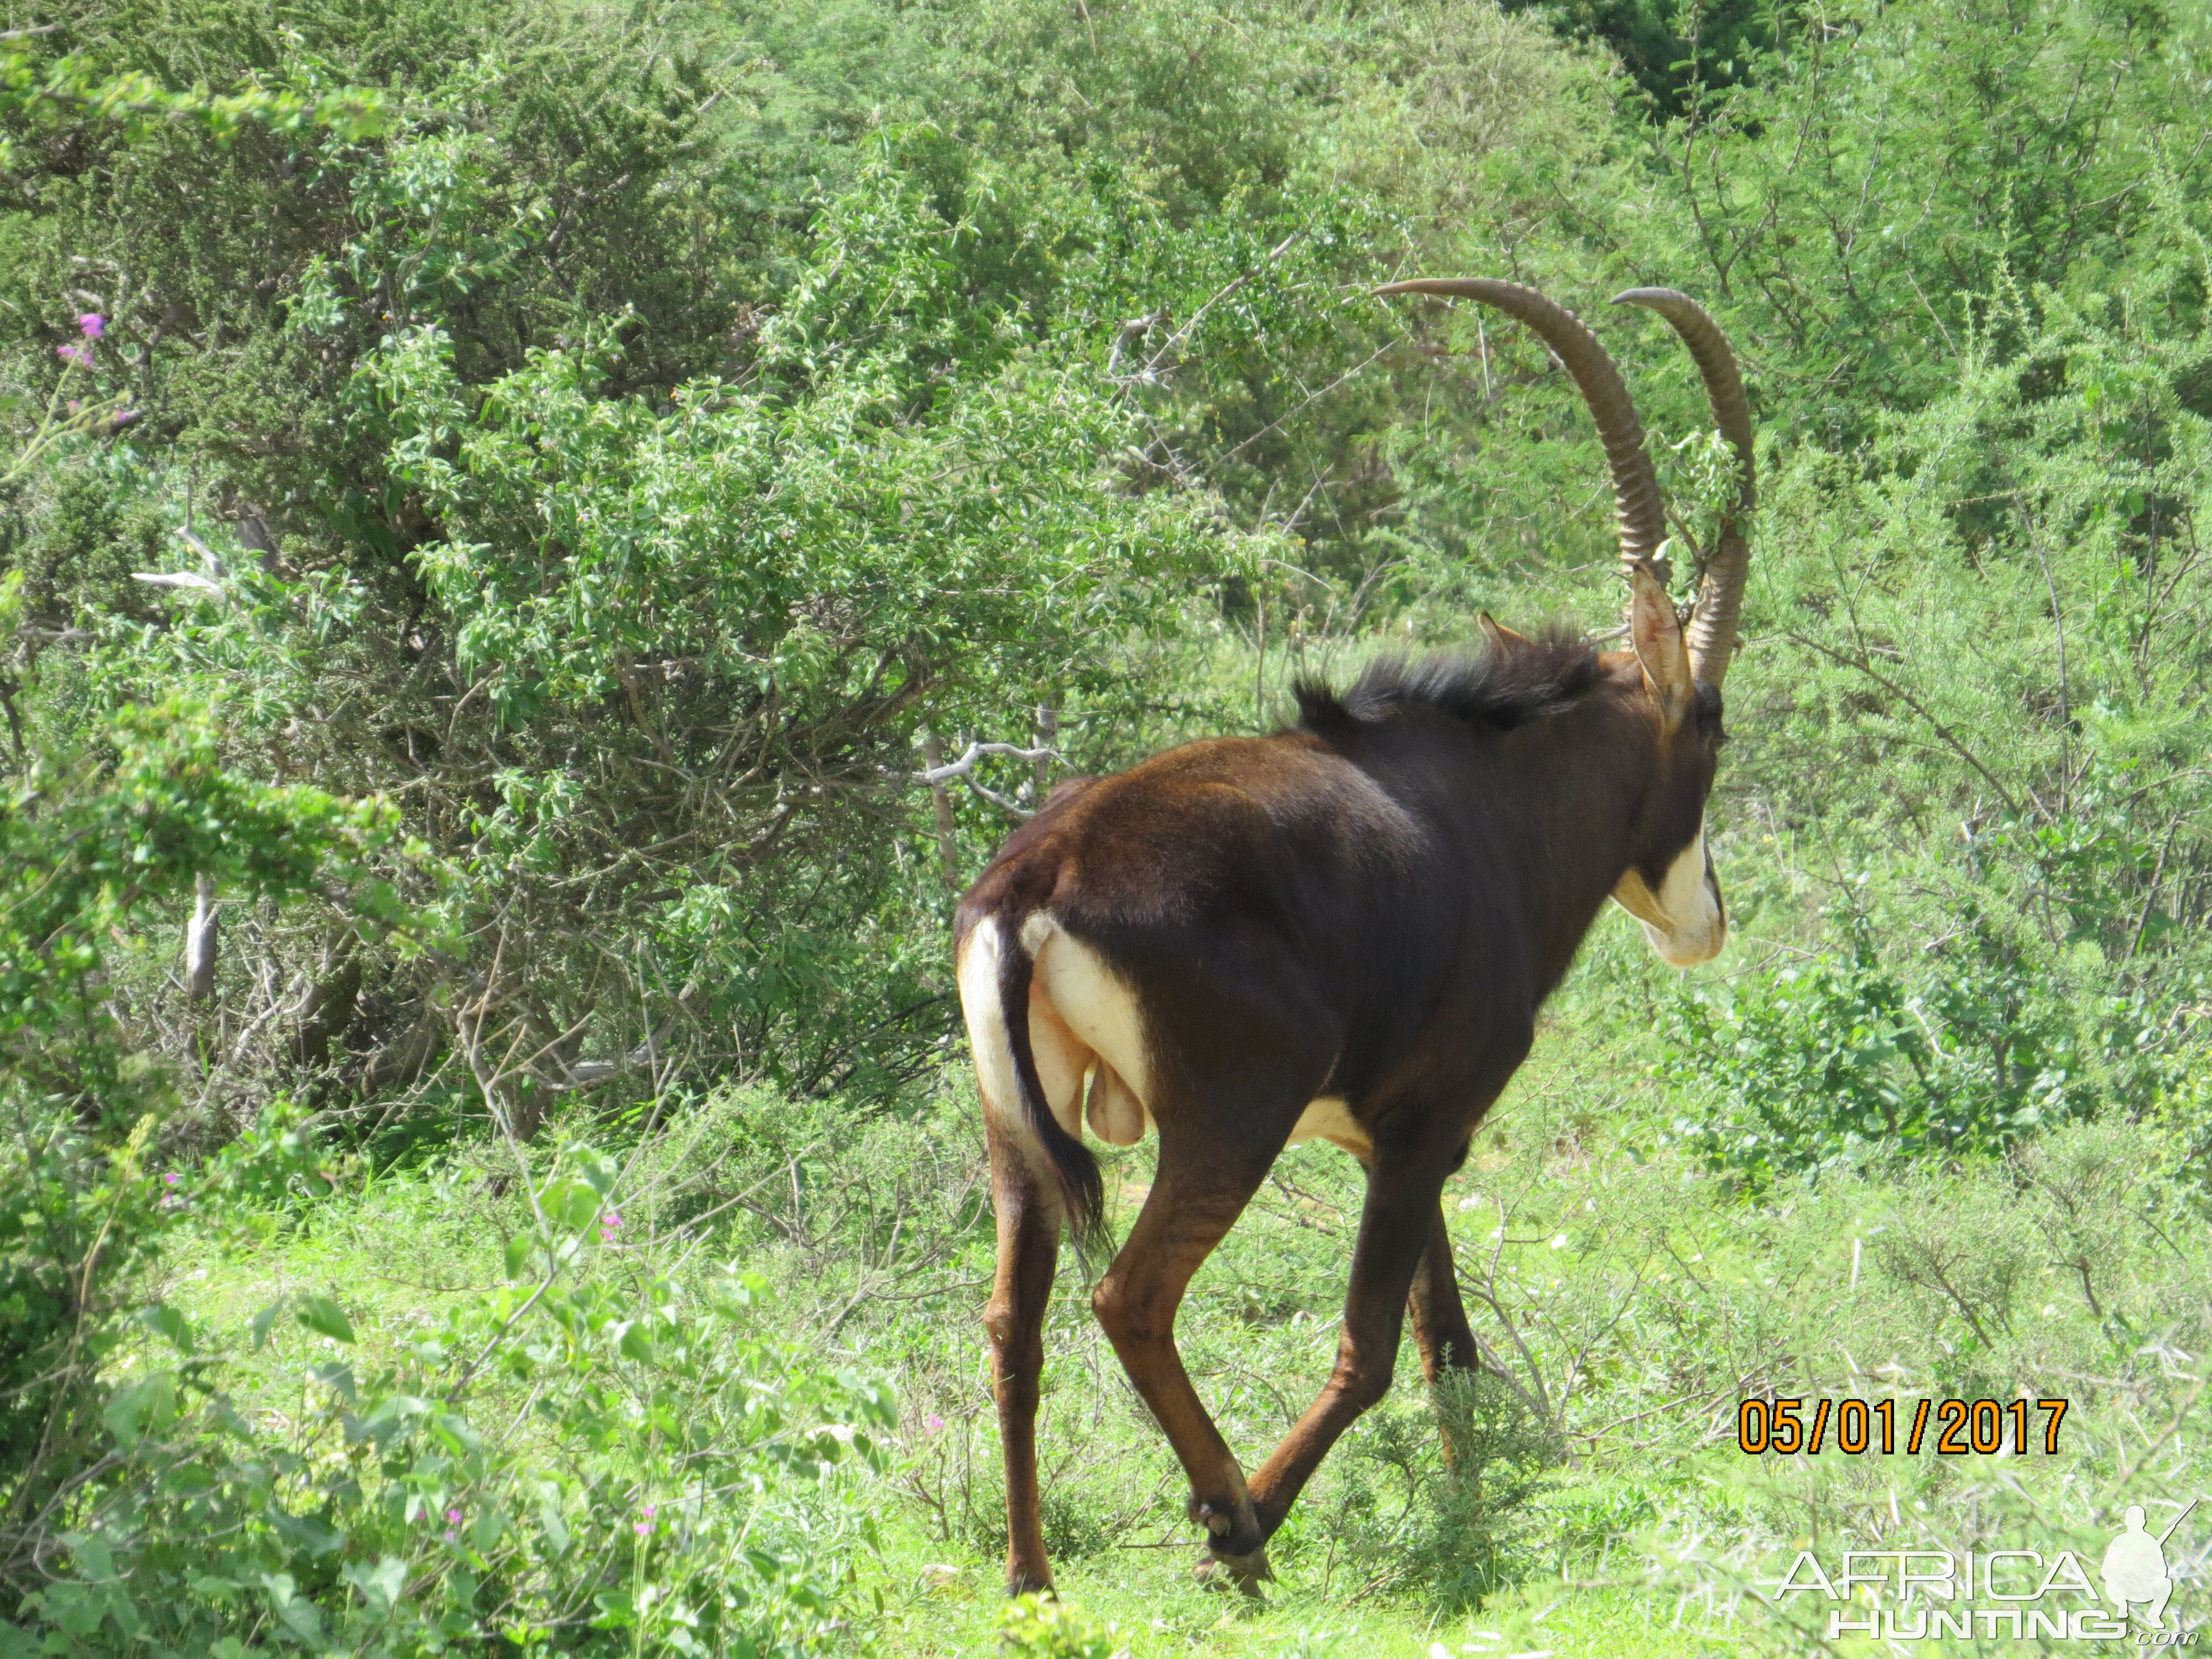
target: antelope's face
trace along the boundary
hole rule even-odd
[[[1749,556],[1747,533],[1757,496],[1753,426],[1739,366],[1723,332],[1700,305],[1672,288],[1639,287],[1614,296],[1613,304],[1634,306],[1663,317],[1692,353],[1704,382],[1715,425],[1735,455],[1738,487],[1706,558],[1687,638],[1651,562],[1667,547],[1667,515],[1639,419],[1616,365],[1583,320],[1533,289],[1490,278],[1417,278],[1378,288],[1381,295],[1416,293],[1481,302],[1520,319],[1537,333],[1574,380],[1596,422],[1611,471],[1623,561],[1631,579],[1630,633],[1656,740],[1656,765],[1629,831],[1626,867],[1613,888],[1613,897],[1644,923],[1651,945],[1668,963],[1686,968],[1711,958],[1725,942],[1726,918],[1705,842],[1705,811],[1721,737],[1719,691],[1734,650]]]
[[[1726,915],[1705,839],[1705,811],[1723,734],[1720,690],[1706,682],[1694,681],[1680,623],[1662,586],[1646,568],[1632,575],[1631,635],[1650,705],[1657,753],[1654,783],[1632,829],[1629,866],[1613,888],[1613,897],[1641,922],[1651,947],[1672,966],[1687,968],[1713,958],[1726,939]]]

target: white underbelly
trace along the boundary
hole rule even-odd
[[[1321,1097],[1307,1104],[1291,1132],[1287,1144],[1293,1145],[1316,1139],[1326,1139],[1363,1158],[1371,1151],[1371,1141],[1364,1127],[1352,1117],[1346,1102],[1339,1097]]]

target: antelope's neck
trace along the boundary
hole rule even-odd
[[[1540,994],[1547,996],[1565,974],[1596,915],[1629,867],[1636,825],[1659,770],[1656,733],[1646,713],[1601,692],[1577,708],[1521,729],[1498,747],[1500,798],[1513,801],[1513,811],[1498,815],[1498,826],[1516,865],[1534,939]]]

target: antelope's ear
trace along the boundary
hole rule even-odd
[[[1631,641],[1652,695],[1661,709],[1663,729],[1670,732],[1679,726],[1694,702],[1694,686],[1689,658],[1679,618],[1663,586],[1648,563],[1640,562],[1632,571],[1632,595],[1629,618]]]
[[[1490,647],[1494,650],[1501,650],[1510,646],[1528,643],[1528,637],[1498,623],[1488,611],[1479,612],[1477,622]]]

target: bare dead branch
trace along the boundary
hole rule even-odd
[[[189,999],[195,1002],[209,1001],[214,997],[219,946],[219,908],[216,902],[213,876],[203,872],[196,878],[194,912],[186,933],[185,952],[185,977]]]
[[[219,596],[224,592],[220,584],[209,577],[189,572],[152,573],[133,572],[131,575],[135,581],[152,586],[204,592]]]
[[[934,787],[956,778],[971,781],[975,761],[988,755],[1005,755],[1031,763],[1060,757],[1056,751],[1048,747],[1028,749],[1013,744],[972,742],[957,762],[931,767],[924,772],[911,775],[915,781]]]

